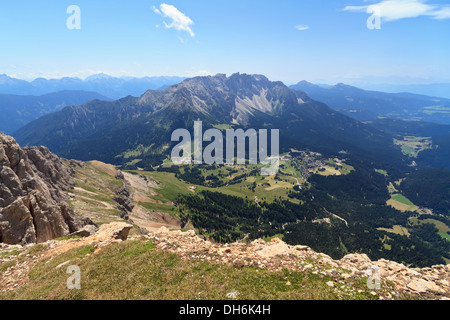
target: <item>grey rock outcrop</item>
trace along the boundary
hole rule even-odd
[[[13,138],[0,133],[0,242],[8,244],[17,244],[38,243],[66,235],[77,230],[81,227],[81,222],[77,219],[67,202],[68,198],[67,191],[72,184],[72,178],[75,171],[70,167],[70,162],[59,158],[44,147],[33,147],[21,148]]]

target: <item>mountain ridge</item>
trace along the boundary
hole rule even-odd
[[[341,83],[324,87],[305,81],[301,81],[298,83],[289,87],[295,90],[301,90],[307,93],[313,99],[324,102],[334,109],[361,121],[374,120],[378,118],[390,118],[402,120],[419,120],[445,124],[450,124],[450,99],[446,98],[428,96],[421,94],[415,94],[406,92],[396,93],[390,93],[371,90],[367,90]]]
[[[46,114],[58,111],[67,106],[82,104],[95,99],[99,100],[110,101],[111,99],[96,92],[76,90],[65,90],[49,93],[37,96],[33,95],[26,95],[6,94],[0,93],[0,108],[2,112],[0,114],[0,131],[10,134],[32,121]]]
[[[128,97],[110,102],[92,101],[81,106],[73,106],[35,121],[17,131],[14,135],[22,145],[46,145],[54,152],[63,156],[83,160],[97,160],[117,164],[124,164],[135,159],[148,158],[152,165],[156,165],[168,155],[167,148],[171,145],[170,136],[175,129],[182,128],[192,129],[194,120],[203,120],[205,128],[222,124],[246,128],[283,128],[282,147],[286,148],[304,145],[308,148],[317,148],[324,152],[335,153],[348,147],[352,149],[359,148],[358,153],[362,156],[366,153],[392,145],[391,136],[339,113],[322,103],[312,100],[303,92],[290,89],[281,82],[273,82],[261,75],[250,75],[237,73],[227,77],[221,74],[215,76],[199,77],[187,79],[164,90],[147,90],[140,98]],[[124,154],[133,151],[141,145],[148,149],[146,153],[127,158]],[[365,138],[367,143],[361,143]]]
[[[97,92],[102,95],[114,99],[119,99],[128,95],[139,96],[150,88],[157,89],[181,82],[185,77],[167,76],[145,77],[116,77],[104,74],[95,74],[83,79],[75,77],[66,77],[55,79],[37,78],[31,81],[16,79],[4,74],[0,76],[0,93],[26,95],[40,95],[65,90],[75,90],[92,91]]]

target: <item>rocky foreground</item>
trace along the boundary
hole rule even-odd
[[[51,240],[44,243],[48,248],[35,256],[31,255],[22,262],[9,268],[0,275],[0,291],[12,290],[29,281],[27,275],[32,266],[41,259],[63,253],[70,249],[86,245],[93,245],[99,250],[115,242],[128,241],[151,241],[159,249],[176,253],[179,257],[190,260],[224,264],[231,264],[238,268],[248,266],[275,271],[285,269],[309,272],[332,279],[326,284],[339,290],[347,285],[349,279],[367,279],[368,290],[374,295],[382,299],[398,299],[414,296],[426,299],[435,299],[446,300],[450,299],[450,266],[438,265],[427,268],[409,268],[401,264],[383,259],[372,261],[364,254],[350,254],[339,260],[335,260],[324,254],[315,252],[310,247],[299,245],[291,246],[276,238],[268,242],[260,239],[249,243],[238,243],[222,245],[210,242],[196,235],[194,231],[183,232],[179,230],[171,231],[165,227],[153,232],[143,235],[127,237],[132,226],[126,223],[110,223],[102,226],[91,235],[81,238],[61,241]],[[0,265],[13,257],[2,258],[1,253],[21,246],[9,246],[3,244],[0,248]],[[353,290],[347,286],[346,290]]]
[[[232,264],[238,267],[251,266],[273,270],[290,269],[300,271],[308,270],[320,274],[332,276],[336,281],[328,283],[332,286],[344,284],[345,280],[352,277],[368,278],[372,279],[370,283],[374,290],[373,294],[378,296],[376,279],[380,279],[380,283],[387,282],[392,284],[392,292],[384,291],[379,298],[386,299],[391,299],[402,294],[418,295],[425,298],[433,295],[439,299],[450,299],[450,265],[438,265],[426,268],[409,268],[399,263],[382,259],[372,262],[366,254],[348,254],[340,260],[334,260],[326,254],[316,252],[307,246],[298,245],[292,246],[286,244],[278,238],[274,238],[269,242],[259,239],[249,243],[239,243],[220,245],[209,242],[195,235],[194,231],[183,232],[179,231],[170,231],[163,226],[158,232],[148,235],[159,248],[172,251],[185,258]]]

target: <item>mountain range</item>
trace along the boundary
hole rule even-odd
[[[302,81],[297,84],[289,87],[293,89],[304,91],[313,99],[324,102],[334,109],[361,121],[373,120],[380,118],[387,118],[414,121],[423,121],[434,122],[444,124],[450,124],[450,99],[422,95],[410,93],[390,93],[375,91],[368,91],[341,83],[331,86],[316,85],[306,81]]]
[[[392,135],[382,131],[335,111],[323,103],[311,99],[305,92],[293,90],[282,83],[269,81],[265,76],[236,73],[228,77],[222,74],[187,79],[164,90],[149,90],[139,97],[127,97],[113,101],[94,100],[79,106],[69,106],[58,112],[43,116],[15,132],[14,136],[21,145],[45,145],[60,156],[84,160],[98,160],[120,165],[138,164],[143,167],[153,166],[158,164],[170,154],[171,134],[177,128],[192,129],[194,120],[202,120],[205,128],[221,125],[237,128],[281,128],[280,137],[282,151],[292,148],[306,148],[327,154],[336,154],[342,150],[347,150],[356,158],[379,162],[380,166],[397,167],[405,164],[400,151],[393,144]]]
[[[139,205],[156,212],[163,211],[179,219],[181,227],[192,226],[202,235],[220,243],[281,235],[286,243],[307,245],[334,258],[339,258],[350,252],[363,252],[373,259],[386,258],[418,266],[440,264],[449,259],[448,229],[442,227],[441,222],[450,228],[448,217],[450,213],[448,198],[448,146],[449,125],[391,119],[376,119],[363,122],[348,116],[312,98],[304,91],[288,87],[281,82],[270,81],[266,76],[235,73],[229,76],[223,74],[186,79],[163,90],[148,90],[139,97],[129,96],[113,101],[92,100],[81,105],[72,105],[34,120],[15,132],[14,136],[22,146],[42,145],[61,157],[86,161],[95,160],[112,164],[132,175],[155,178],[154,186],[160,186],[160,192]],[[203,129],[280,129],[280,150],[284,158],[276,175],[266,177],[258,174],[258,170],[237,166],[177,166],[170,163],[171,150],[177,143],[170,140],[175,129],[188,129],[192,136],[195,120],[203,122]],[[423,216],[432,219],[432,224],[420,221]],[[414,203],[403,197],[405,193],[414,199]]]
[[[369,90],[379,91],[386,92],[394,93],[403,92],[409,92],[418,94],[422,95],[442,97],[445,98],[450,99],[450,83],[442,83],[420,84],[409,84],[407,85],[403,84],[382,83],[378,84],[368,84],[356,85],[356,86],[365,88]]]
[[[37,119],[46,114],[58,111],[67,106],[72,105],[77,105],[85,103],[92,100],[97,99],[108,101],[112,99],[95,92],[66,90],[52,93],[45,94],[40,96],[26,95],[0,94],[0,131],[9,134],[17,130],[31,121]]]
[[[27,81],[18,79],[2,74],[0,77],[0,93],[22,95],[40,95],[67,90],[78,90],[96,92],[104,96],[114,99],[118,99],[129,95],[138,96],[142,95],[147,89],[161,89],[177,83],[185,79],[181,77],[162,76],[156,77],[144,77],[140,78],[134,77],[115,77],[104,74],[97,74],[90,76],[83,80],[75,77],[65,77],[58,79],[53,79],[37,78],[32,81]]]

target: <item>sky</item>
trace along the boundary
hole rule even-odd
[[[179,76],[186,77],[224,73],[229,75],[235,72],[266,75],[270,80],[293,84],[303,80],[319,83],[335,84],[341,82],[352,84],[365,82],[396,83],[406,84],[450,82],[450,1],[436,0],[213,0],[69,0],[17,0],[0,2],[0,73],[21,79],[75,77],[84,78],[97,72],[117,76]]]

